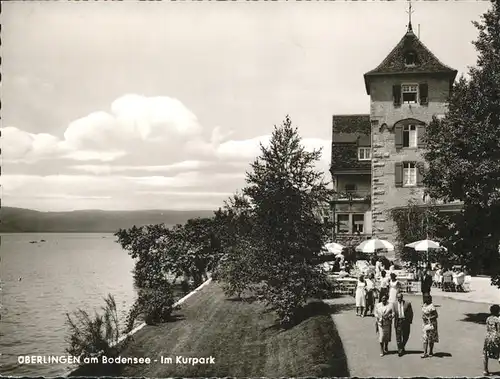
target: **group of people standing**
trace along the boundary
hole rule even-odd
[[[370,315],[374,315],[375,304],[382,301],[383,295],[387,296],[389,302],[392,303],[396,302],[397,295],[401,290],[401,282],[398,281],[395,273],[391,273],[388,277],[386,272],[382,270],[378,279],[374,273],[369,273],[367,279],[364,274],[359,277],[357,284],[355,297],[356,301],[356,316],[366,317],[370,312]]]
[[[375,316],[375,326],[380,346],[381,356],[385,356],[388,352],[388,345],[391,340],[393,324],[395,332],[398,352],[400,357],[406,353],[405,348],[408,340],[413,319],[413,311],[411,302],[404,300],[401,283],[397,279],[396,273],[391,272],[388,277],[384,269],[380,269],[378,279],[375,272],[369,273],[367,279],[363,274],[359,277],[357,285],[355,298],[356,302],[356,315],[362,317],[369,315]],[[438,326],[437,322],[438,314],[430,295],[430,289],[425,288],[423,295],[422,318],[422,337],[424,352],[422,358],[432,357],[434,353],[434,344],[439,342]]]

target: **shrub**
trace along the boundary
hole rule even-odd
[[[138,296],[130,311],[127,321],[126,332],[130,332],[132,330],[137,319],[141,316],[147,325],[153,325],[159,323],[168,321],[173,310],[173,306],[175,302],[173,290],[170,284],[165,281],[164,285],[156,288],[143,288],[138,290]]]
[[[97,313],[92,317],[87,311],[80,309],[73,313],[73,317],[68,313],[66,313],[67,321],[70,330],[70,334],[68,340],[70,346],[65,350],[71,355],[82,359],[86,358],[106,356],[111,357],[118,355],[115,346],[120,334],[119,322],[116,307],[116,303],[112,295],[109,294],[105,301],[105,306],[102,307],[103,314]]]
[[[220,260],[218,267],[218,277],[221,282],[225,295],[231,297],[236,295],[239,299],[246,290],[251,289],[251,285],[256,282],[257,271],[255,267],[256,263],[254,259],[254,247],[251,242],[244,239],[242,239],[233,247],[229,249],[229,252]]]

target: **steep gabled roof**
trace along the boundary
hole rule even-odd
[[[346,135],[346,139],[348,134],[356,134],[356,136],[361,134],[370,135],[371,133],[370,118],[370,114],[354,114],[350,115],[334,115],[332,120],[333,132],[335,134],[341,133]]]
[[[378,67],[368,72],[364,75],[366,89],[368,94],[370,93],[369,88],[370,78],[374,76],[383,75],[416,74],[430,74],[434,73],[439,74],[443,74],[449,77],[450,84],[452,84],[457,74],[457,70],[451,68],[442,63],[419,39],[413,32],[410,26],[407,32],[395,47]],[[414,52],[416,59],[415,65],[407,65],[405,61],[405,57],[408,52]]]

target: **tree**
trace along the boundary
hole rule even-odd
[[[252,285],[256,284],[257,280],[256,272],[258,271],[259,263],[256,259],[256,253],[258,246],[255,242],[243,235],[233,246],[229,247],[222,258],[217,271],[218,280],[222,281],[222,287],[226,296],[230,297],[235,296],[240,300],[244,292],[252,289]]]
[[[296,128],[292,128],[292,123],[288,115],[282,126],[274,128],[269,147],[264,147],[261,143],[261,155],[251,164],[252,172],[247,172],[246,179],[247,185],[243,190],[243,194],[248,197],[252,208],[255,222],[253,230],[254,235],[259,237],[261,243],[256,253],[260,271],[260,278],[263,282],[262,296],[277,312],[282,325],[292,325],[296,320],[297,312],[316,291],[319,284],[324,282],[324,274],[317,266],[318,256],[326,240],[327,231],[316,211],[328,202],[330,194],[323,179],[323,174],[315,171],[314,166],[321,156],[321,150],[307,151],[301,144],[301,139]]]
[[[184,225],[178,225],[171,229],[159,242],[161,249],[164,253],[164,258],[168,263],[169,272],[173,274],[177,277],[183,276],[186,278],[191,278],[196,286],[200,285],[207,276],[207,272],[213,267],[220,254],[220,244],[217,239],[214,227],[214,222],[212,218],[197,218],[188,220]]]
[[[225,202],[224,207],[215,212],[214,221],[214,230],[220,245],[220,258],[217,262],[212,278],[221,281],[224,291],[227,296],[232,296],[236,295],[239,299],[245,290],[250,290],[253,283],[258,283],[258,274],[259,264],[255,259],[255,252],[259,244],[259,240],[253,236],[254,219],[251,206],[247,198],[240,194],[236,194]]]
[[[424,156],[430,165],[423,181],[431,198],[449,201],[460,200],[465,206],[448,234],[451,242],[460,250],[456,253],[463,256],[465,261],[474,261],[467,257],[468,253],[475,255],[475,261],[488,259],[488,266],[493,269],[493,274],[498,276],[498,243],[500,239],[500,230],[497,226],[500,221],[500,4],[492,0],[492,7],[482,17],[482,22],[473,22],[479,31],[479,37],[474,43],[478,53],[477,66],[469,69],[469,78],[462,78],[455,84],[449,100],[448,112],[443,120],[433,119],[426,131],[427,151]]]
[[[424,261],[428,258],[432,261],[438,261],[440,257],[444,257],[443,251],[436,255],[434,251],[430,251],[423,256],[423,252],[418,252],[411,248],[405,247],[406,244],[426,239],[437,240],[443,242],[443,238],[449,234],[450,216],[439,212],[439,208],[432,204],[423,207],[418,205],[414,200],[410,200],[406,206],[401,208],[396,208],[391,211],[391,217],[395,222],[397,229],[396,241],[401,252],[401,258],[406,261],[416,264],[420,261]]]
[[[187,281],[191,278],[196,287],[207,277],[207,272],[218,258],[220,251],[219,244],[215,234],[213,220],[209,218],[197,218],[188,220],[185,225],[177,225],[169,229],[164,224],[154,225],[149,225],[139,228],[135,226],[127,230],[119,230],[116,234],[119,243],[136,261],[134,271],[134,281],[137,288],[138,296],[130,311],[127,323],[127,331],[132,329],[138,316],[144,316],[145,323],[152,324],[167,321],[173,309],[174,299],[173,285],[179,277],[183,277]]]

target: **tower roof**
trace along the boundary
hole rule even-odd
[[[419,39],[413,32],[410,22],[407,31],[404,36],[379,66],[364,75],[366,89],[368,94],[370,93],[370,79],[375,76],[384,75],[417,74],[442,74],[449,77],[450,85],[453,83],[457,74],[457,70],[451,68],[442,63]]]

